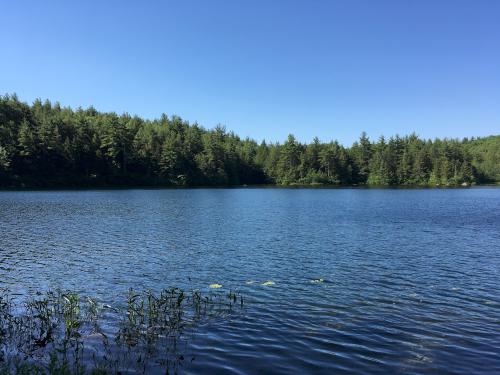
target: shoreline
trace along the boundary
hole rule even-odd
[[[287,185],[271,184],[249,185],[221,185],[177,186],[137,185],[107,185],[85,186],[55,186],[39,187],[35,186],[17,187],[0,187],[0,192],[27,192],[31,191],[35,192],[50,191],[108,191],[131,190],[177,190],[226,189],[230,190],[235,189],[300,189],[309,190],[313,189],[334,190],[415,190],[446,190],[484,188],[500,188],[500,182],[496,183],[482,184],[473,184],[465,186],[459,185],[442,185],[438,186],[424,185],[339,185],[317,184],[295,184]]]

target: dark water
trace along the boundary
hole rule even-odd
[[[394,373],[500,373],[500,188],[447,190],[380,190],[236,189],[91,191],[67,192],[0,192],[0,284],[22,295],[31,291],[62,286],[112,301],[122,297],[129,287],[159,289],[172,286],[203,289],[213,282],[240,291],[248,298],[245,311],[228,321],[215,321],[202,328],[190,345],[198,358],[184,370],[195,373]],[[273,281],[276,285],[262,286],[264,281]]]

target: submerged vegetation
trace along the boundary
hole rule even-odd
[[[72,292],[49,292],[35,296],[22,303],[13,299],[4,291],[0,296],[0,374],[96,374],[119,373],[126,371],[145,373],[151,371],[166,373],[177,373],[179,368],[195,359],[195,353],[189,353],[187,345],[199,325],[210,319],[226,317],[243,307],[243,299],[241,295],[231,292],[211,293],[203,296],[198,290],[188,293],[173,287],[156,294],[149,292],[137,293],[131,290],[122,305],[111,306],[87,297],[82,297]]]
[[[291,134],[283,144],[263,142],[259,144],[251,139],[243,139],[219,126],[212,130],[207,130],[196,124],[190,124],[178,117],[162,115],[160,119],[148,120],[126,114],[103,113],[91,108],[75,110],[45,101],[36,100],[31,106],[18,100],[14,94],[0,97],[0,187],[111,186],[172,186],[270,184],[288,185],[293,184],[371,185],[404,185],[443,186],[478,183],[500,183],[500,136],[462,140],[448,139],[424,140],[413,134],[403,137],[380,138],[372,143],[364,133],[349,149],[334,141],[322,144],[316,137],[311,144],[301,144]]]

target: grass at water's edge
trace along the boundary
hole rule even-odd
[[[189,353],[188,342],[195,336],[198,326],[211,319],[225,319],[243,309],[243,298],[239,293],[218,291],[204,294],[196,290],[187,292],[177,288],[170,288],[157,293],[149,292],[136,292],[131,289],[121,304],[110,305],[89,297],[82,296],[70,291],[51,291],[34,295],[22,301],[13,299],[5,289],[0,295],[0,374],[113,374],[128,371],[143,373],[153,370],[165,373],[177,373],[180,368],[196,358],[196,353]]]

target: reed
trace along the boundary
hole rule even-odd
[[[0,291],[0,375],[15,374],[107,374],[131,371],[141,373],[153,370],[169,373],[177,373],[184,364],[195,359],[196,353],[190,353],[188,345],[195,335],[199,325],[213,319],[226,319],[243,309],[243,298],[239,293],[218,291],[204,294],[197,290],[187,292],[178,288],[171,288],[158,292],[129,290],[123,302],[113,306],[70,291],[50,291],[32,296],[23,301],[13,299],[6,290]]]

